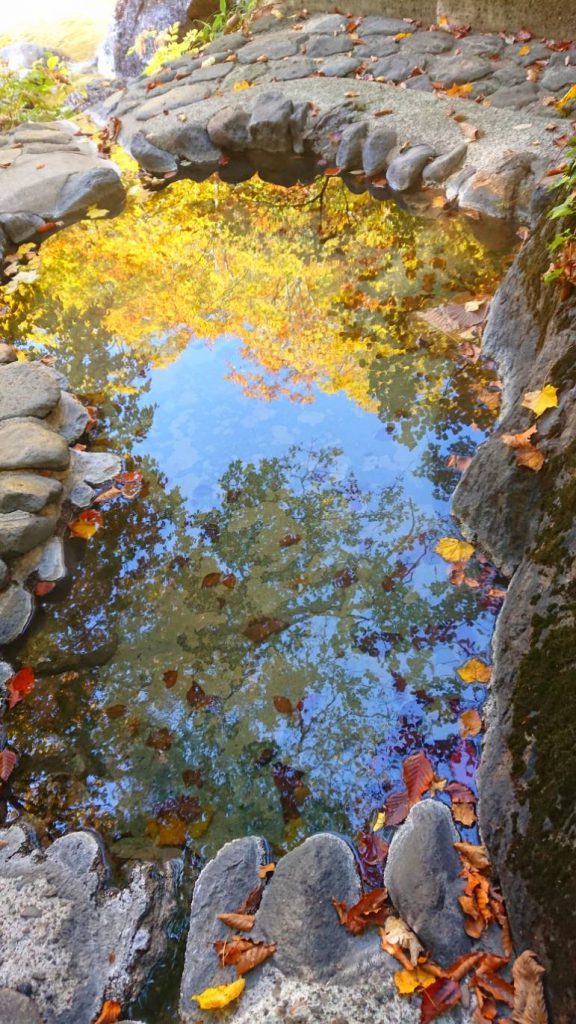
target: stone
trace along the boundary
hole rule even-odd
[[[493,71],[493,64],[481,57],[472,57],[466,58],[458,56],[438,57],[433,65],[431,73],[434,81],[438,81],[443,88],[469,83],[487,77]]]
[[[0,560],[0,591],[3,590],[8,583],[10,579],[10,572],[7,565],[2,558]]]
[[[232,32],[218,37],[213,40],[203,48],[202,53],[204,55],[235,52],[246,43],[246,36],[241,32]]]
[[[355,46],[354,50],[354,54],[360,57],[383,57],[398,54],[400,49],[398,44],[393,37],[385,36],[369,36],[364,44]]]
[[[268,71],[273,81],[287,81],[305,78],[313,74],[316,68],[313,62],[303,57],[294,57],[279,61],[271,61],[267,66]]]
[[[153,174],[161,174],[172,173],[177,170],[177,162],[173,155],[166,152],[151,144],[146,137],[143,132],[137,132],[132,138],[130,144],[130,152],[133,157],[144,169]]]
[[[526,74],[524,70],[514,64],[510,64],[497,67],[492,76],[493,80],[503,86],[508,87],[522,85],[526,83]]]
[[[406,89],[412,91],[433,92],[435,91],[428,75],[424,74],[414,76],[406,81],[405,84]]]
[[[327,77],[345,77],[356,70],[360,66],[361,62],[360,57],[343,57],[335,56],[324,61],[320,68],[321,73]]]
[[[489,100],[490,105],[496,108],[510,107],[519,110],[531,104],[537,99],[538,93],[538,89],[535,83],[529,82],[524,82],[523,84],[514,86],[501,88],[492,93]]]
[[[401,56],[391,56],[380,60],[369,68],[369,73],[376,78],[381,78],[388,81],[397,82],[404,81],[408,79],[414,68],[414,63]]]
[[[297,102],[293,104],[293,109],[290,118],[290,132],[292,140],[292,146],[294,153],[300,155],[304,153],[305,149],[305,144],[306,132],[310,110],[310,104],[307,100],[306,102]]]
[[[7,64],[9,71],[19,71],[32,68],[33,64],[40,60],[44,65],[48,57],[53,54],[63,58],[64,54],[59,50],[55,50],[49,47],[26,41],[17,41],[4,46],[0,50],[0,59]]]
[[[570,86],[576,83],[576,67],[572,66],[559,65],[548,68],[542,76],[539,83],[542,88],[549,91],[554,92],[562,90],[568,90]]]
[[[17,357],[16,349],[10,344],[0,340],[0,366],[6,365],[17,361]]]
[[[192,78],[194,83],[208,82],[222,79],[230,73],[233,65],[230,63],[219,63],[203,67],[201,66],[193,71]]]
[[[0,371],[0,421],[15,417],[30,416],[45,418],[60,400],[60,389],[54,380],[41,364],[36,362],[12,362]]]
[[[177,22],[186,30],[191,24],[188,15],[191,0],[123,0],[123,4],[117,4],[104,42],[98,54],[98,71],[105,77],[121,77],[137,75],[151,58],[153,50],[153,40],[158,32]],[[142,52],[130,52],[139,36],[151,30],[152,36]]]
[[[63,487],[59,480],[29,472],[5,472],[0,474],[0,513],[9,513],[19,510],[31,513],[41,511],[48,503],[58,501],[62,494]]]
[[[462,913],[458,900],[464,889],[464,884],[460,875],[462,864],[453,844],[460,839],[447,806],[436,800],[429,799],[416,804],[412,809],[405,823],[399,827],[392,840],[385,868],[384,881],[392,901],[400,916],[416,933],[433,960],[445,967],[470,949],[470,940],[464,931]]]
[[[19,510],[0,515],[0,555],[11,557],[23,554],[47,540],[53,532],[57,521],[57,515],[39,515]]]
[[[90,421],[90,416],[83,404],[76,398],[66,391],[62,391],[59,403],[46,420],[47,424],[70,444],[76,442],[84,433]]]
[[[165,110],[176,109],[182,106],[199,103],[213,94],[213,87],[207,83],[198,82],[169,90],[163,95],[155,95],[138,107],[135,116],[136,121],[147,121],[156,116],[163,114]]]
[[[426,184],[440,184],[458,169],[465,160],[468,149],[468,143],[462,143],[447,153],[437,157],[424,168],[422,176],[423,180]]]
[[[395,130],[377,126],[371,129],[363,144],[362,153],[362,166],[366,174],[371,177],[385,170],[390,153],[397,143],[397,135]]]
[[[344,129],[338,148],[336,156],[336,165],[341,171],[358,170],[362,168],[362,163],[363,143],[366,136],[368,126],[367,122],[361,121]]]
[[[416,32],[408,38],[403,40],[401,46],[402,51],[407,51],[411,54],[431,54],[436,55],[448,52],[454,48],[454,42],[453,37],[449,34],[441,31],[437,32],[429,31],[427,32]]]
[[[85,171],[70,175],[63,186],[51,211],[52,219],[57,220],[81,216],[92,206],[114,210],[124,201],[124,191],[117,169],[109,162],[100,161],[100,165]]]
[[[120,458],[112,453],[88,452],[72,450],[70,454],[71,461],[70,468],[70,476],[73,484],[84,481],[95,486],[107,483],[120,473],[122,469],[122,462]]]
[[[221,968],[213,946],[213,942],[230,935],[230,930],[217,918],[217,913],[236,910],[244,898],[260,884],[258,869],[269,860],[267,844],[259,837],[249,837],[228,842],[200,873],[193,892],[185,961],[180,994],[180,1010],[185,1022],[198,1018],[197,1005],[191,1001],[191,996],[212,985],[225,983],[233,979],[235,975],[233,968]]]
[[[14,990],[4,988],[0,990],[0,1020],[6,1024],[42,1024],[40,1016],[36,1005],[30,998]]]
[[[42,581],[57,582],[65,578],[66,574],[66,565],[64,553],[64,545],[61,537],[53,537],[45,544],[40,558],[38,562],[36,571],[38,579]]]
[[[539,60],[548,60],[550,56],[550,49],[542,43],[532,39],[529,44],[515,44],[507,49],[506,56],[511,58],[522,66],[527,67]],[[523,52],[526,48],[528,46],[529,53]]]
[[[291,147],[291,140],[289,128],[293,107],[292,101],[288,99],[279,91],[270,91],[258,95],[252,108],[249,126],[250,137],[254,146],[267,152],[288,152]]]
[[[71,833],[57,840],[45,853],[40,851],[31,832],[15,826],[0,833],[5,845],[0,858],[0,890],[3,912],[0,922],[0,939],[4,955],[0,964],[0,987],[23,989],[37,1007],[43,1024],[87,1024],[97,1018],[106,997],[127,1004],[139,991],[151,968],[159,961],[166,947],[166,927],[175,909],[173,866],[148,865],[135,867],[127,885],[117,891],[106,886],[107,873],[97,838],[88,832]],[[26,917],[20,914],[25,905]]]
[[[341,36],[336,36],[320,35],[315,37],[311,37],[306,46],[306,55],[310,58],[322,58],[341,53],[347,53],[353,49],[353,43],[347,33]]]
[[[189,161],[193,165],[207,174],[216,170],[221,154],[220,150],[212,144],[208,132],[202,123],[193,123],[182,127],[178,132],[175,145],[179,156]]]
[[[70,458],[69,448],[64,439],[37,420],[30,418],[13,418],[0,422],[0,470],[25,469],[48,469],[61,470],[67,468]]]
[[[400,192],[407,191],[416,186],[419,181],[424,168],[436,155],[430,147],[423,145],[417,145],[394,158],[388,167],[387,174],[388,185],[395,191]]]
[[[269,60],[280,59],[293,56],[297,54],[301,46],[306,40],[308,36],[288,31],[282,31],[277,33],[273,33],[266,37],[259,37],[248,43],[237,51],[238,63],[247,64],[257,61],[259,57],[266,56]]]
[[[368,35],[376,34],[389,35],[393,36],[401,32],[406,32],[411,33],[416,31],[416,27],[410,22],[399,19],[379,16],[370,16],[362,18],[358,30],[359,34],[363,40]]]
[[[464,57],[473,56],[481,56],[488,57],[500,55],[504,49],[505,43],[501,37],[495,34],[480,34],[472,33],[458,40],[458,48]]]
[[[313,35],[327,34],[332,35],[345,30],[347,26],[347,20],[345,16],[338,14],[320,14],[310,17],[306,22],[306,30],[308,34]]]
[[[248,129],[248,125],[250,118],[250,112],[238,105],[230,107],[224,107],[215,113],[209,121],[207,127],[208,134],[213,144],[223,150],[244,150],[250,145],[250,135]]]
[[[513,216],[515,205],[515,198],[522,183],[530,174],[533,160],[533,154],[518,152],[497,162],[494,166],[485,168],[470,176],[463,184],[458,194],[458,203],[461,208],[475,210],[482,215],[496,219],[507,219]]]
[[[33,600],[31,594],[19,585],[12,584],[0,593],[0,645],[6,645],[11,643],[24,633],[32,617],[33,611]]]
[[[0,214],[0,223],[7,235],[13,243],[19,244],[30,239],[36,235],[38,231],[45,223],[44,218],[37,214],[24,212],[19,212],[15,213],[4,213]]]

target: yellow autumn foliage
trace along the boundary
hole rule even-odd
[[[190,997],[198,1002],[199,1008],[204,1010],[221,1009],[225,1007],[238,998],[242,993],[245,987],[245,977],[241,977],[229,984],[208,988],[201,993]]]
[[[461,562],[469,560],[474,552],[474,546],[460,539],[446,537],[440,539],[435,547],[435,551],[445,560],[451,562]]]

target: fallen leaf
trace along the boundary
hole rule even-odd
[[[407,791],[404,790],[397,793],[391,794],[386,801],[384,811],[386,825],[393,826],[397,825],[404,821],[410,809],[410,802]]]
[[[453,844],[458,852],[464,864],[473,869],[479,871],[489,870],[490,866],[490,862],[486,848],[482,845],[475,845],[464,842],[457,842]]]
[[[480,128],[476,127],[465,121],[459,124],[460,129],[466,138],[471,142],[476,141],[482,137],[482,132]]]
[[[40,581],[34,585],[34,594],[39,597],[45,596],[51,592],[55,588],[56,584],[54,582],[44,581]]]
[[[569,103],[574,99],[576,99],[576,84],[571,86],[569,90],[564,94],[561,99],[557,101],[555,105],[558,109],[562,109]]]
[[[514,987],[504,979],[497,976],[493,973],[488,974],[477,971],[470,980],[470,984],[475,988],[479,987],[485,992],[499,1002],[503,1002],[512,1007],[514,1000]]]
[[[170,749],[174,738],[172,733],[166,728],[161,728],[152,733],[151,733],[146,741],[146,745],[156,750],[163,751]]]
[[[452,806],[452,813],[454,820],[466,827],[472,827],[476,821],[476,814],[474,806],[471,804],[453,801]]]
[[[518,53],[520,56],[524,56],[528,55],[531,51],[531,47],[527,45],[520,47]]]
[[[292,703],[289,698],[282,696],[273,696],[273,702],[274,706],[279,713],[284,714],[292,714],[294,710]]]
[[[259,878],[264,879],[270,875],[274,873],[276,866],[276,862],[271,862],[260,867],[258,872]]]
[[[429,787],[434,777],[434,770],[430,762],[424,753],[421,751],[416,754],[410,756],[403,761],[403,776],[407,791],[409,800],[411,804],[415,804]]]
[[[133,500],[139,494],[142,489],[143,481],[143,474],[139,471],[125,471],[114,477],[114,480],[121,485],[123,497]]]
[[[86,218],[93,220],[100,219],[109,216],[110,212],[108,209],[103,209],[93,206],[88,209],[85,214]]]
[[[251,88],[253,84],[246,81],[236,82],[232,87],[232,91],[242,91]]]
[[[480,659],[476,658],[470,658],[466,663],[457,669],[457,673],[465,683],[479,683],[486,684],[491,681],[492,668]]]
[[[70,533],[75,536],[85,539],[90,539],[103,525],[104,520],[102,514],[98,510],[88,509],[83,512],[74,520],[69,525]]]
[[[453,562],[468,561],[474,552],[474,546],[456,538],[445,537],[440,539],[434,550],[445,560],[449,562]]]
[[[116,704],[108,706],[104,709],[106,715],[109,719],[114,720],[118,719],[122,717],[126,714],[127,709],[126,705],[122,704]]]
[[[455,781],[448,784],[446,788],[446,792],[454,801],[462,803],[470,803],[474,804],[476,801],[476,796],[470,787],[463,783]]]
[[[288,628],[289,624],[275,618],[266,616],[262,616],[249,620],[243,631],[244,635],[253,642],[257,644],[263,643],[271,636]]]
[[[531,438],[537,431],[537,425],[534,424],[524,432],[513,434],[504,434],[500,437],[503,443],[512,448],[522,448],[529,444]]]
[[[221,582],[223,586],[230,590],[234,589],[236,585],[237,580],[235,575],[231,573],[228,573],[224,575],[223,574]]]
[[[455,84],[445,90],[445,95],[449,97],[465,96],[470,93],[473,89],[473,83],[465,83],[463,84]]]
[[[247,973],[274,954],[277,947],[276,943],[266,943],[238,936],[234,936],[231,940],[219,940],[214,943],[214,948],[218,955],[222,966],[234,965],[239,976]]]
[[[353,935],[358,935],[369,925],[383,925],[391,912],[391,907],[388,901],[387,888],[378,888],[361,896],[357,903],[349,907],[345,902],[332,899],[332,903],[338,915],[341,924]]]
[[[374,822],[372,826],[372,831],[376,832],[383,828],[386,823],[386,811],[379,811]]]
[[[539,472],[542,468],[545,462],[545,457],[543,453],[531,445],[516,449],[516,458],[517,464],[530,469],[535,472]]]
[[[243,991],[246,983],[244,978],[240,977],[235,981],[229,984],[208,988],[201,993],[190,997],[197,1001],[200,1009],[217,1009],[224,1008],[239,997]]]
[[[402,919],[398,917],[389,917],[385,922],[383,931],[387,941],[394,945],[398,945],[408,953],[411,963],[416,967],[418,963],[418,957],[425,952],[416,935]]]
[[[31,692],[35,684],[35,677],[34,670],[29,666],[25,666],[16,673],[8,680],[6,684],[9,696],[8,703],[10,710],[15,706],[25,697]]]
[[[437,981],[436,977],[425,970],[425,967],[418,966],[413,970],[403,969],[395,972],[394,979],[397,990],[400,995],[411,995],[418,989],[424,989]]]
[[[93,1024],[115,1024],[120,1019],[121,1013],[121,1004],[113,1000],[106,1000],[103,1005],[99,1015]]]
[[[514,999],[512,1013],[513,1024],[548,1024],[548,1016],[544,997],[543,982],[544,969],[538,961],[534,952],[526,949],[516,960],[512,967],[512,975],[514,983]]]
[[[178,670],[171,670],[173,669],[164,671],[163,676],[164,685],[167,689],[171,689],[175,686],[178,679]]]
[[[255,915],[251,914],[244,914],[236,912],[218,914],[218,918],[229,927],[241,931],[248,931],[252,929],[255,921]]]
[[[538,418],[541,415],[548,409],[558,406],[557,388],[549,384],[539,390],[525,393],[521,405],[533,411]]]
[[[478,735],[482,729],[482,720],[479,712],[475,709],[470,709],[470,710],[463,712],[460,717],[460,735],[463,737]]]
[[[18,762],[18,755],[12,750],[6,748],[0,752],[0,779],[5,782],[9,779]]]
[[[292,534],[288,533],[279,540],[279,547],[285,548],[297,544],[301,541],[302,537],[300,534]]]
[[[201,588],[204,589],[212,588],[216,586],[221,582],[221,578],[222,574],[219,572],[211,572],[204,576],[201,583]]]
[[[438,979],[424,990],[422,998],[420,1024],[427,1024],[450,1008],[460,1002],[462,995],[459,984],[451,979]]]

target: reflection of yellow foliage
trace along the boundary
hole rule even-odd
[[[437,222],[416,221],[389,204],[377,203],[368,196],[353,196],[336,180],[288,191],[256,180],[233,188],[212,180],[199,185],[181,181],[151,196],[136,185],[129,190],[129,210],[120,218],[82,223],[47,242],[41,251],[42,280],[9,298],[21,329],[43,346],[66,331],[66,319],[84,320],[86,328],[95,307],[102,310],[98,325],[143,363],[162,368],[175,360],[194,336],[214,341],[225,332],[241,338],[243,356],[254,364],[254,372],[230,371],[248,394],[267,399],[280,395],[307,401],[312,384],[331,394],[341,389],[364,409],[375,411],[378,406],[371,390],[370,371],[374,358],[395,360],[410,352],[429,403],[442,392],[441,371],[431,380],[429,354],[418,352],[418,335],[408,313],[430,303],[439,284],[431,271],[447,250],[454,261],[453,272],[443,271],[442,286],[461,293],[474,288],[488,291],[495,280],[495,269],[466,226],[452,221],[439,230]],[[110,392],[125,393],[136,382],[115,380]],[[42,316],[47,309],[57,310],[57,323],[47,329]]]

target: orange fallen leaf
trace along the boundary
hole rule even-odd
[[[388,900],[388,893],[386,888],[378,888],[361,896],[357,903],[349,907],[345,902],[332,899],[332,903],[338,915],[341,924],[353,935],[357,935],[364,931],[368,925],[383,925],[392,912],[391,906]]]
[[[74,520],[69,525],[70,533],[75,536],[85,539],[90,539],[103,525],[104,520],[102,514],[97,510],[90,509],[83,512]]]
[[[470,827],[476,823],[476,814],[474,805],[457,802],[452,802],[452,813],[454,820],[466,827]]]
[[[512,434],[503,434],[501,437],[502,442],[506,445],[514,449],[524,447],[531,442],[529,441],[538,430],[537,425],[533,424],[530,428],[520,433]]]
[[[229,927],[241,931],[249,931],[254,927],[255,915],[251,914],[246,914],[235,912],[217,914],[218,918]]]
[[[514,983],[514,995],[512,1015],[515,1024],[548,1024],[548,1016],[544,997],[543,982],[544,969],[538,961],[534,952],[526,949],[517,959],[512,967],[512,975]]]
[[[31,692],[35,684],[35,677],[34,670],[29,666],[25,666],[16,673],[8,680],[6,684],[9,696],[8,705],[11,710],[15,706]]]
[[[258,872],[259,878],[263,879],[274,873],[276,866],[275,862],[271,862],[267,864],[260,867]]]
[[[113,1000],[106,1000],[103,1005],[99,1015],[93,1024],[115,1024],[120,1019],[121,1013],[121,1004]]]
[[[475,870],[480,871],[488,870],[491,866],[486,848],[482,845],[476,845],[464,842],[457,842],[453,844],[465,865]]]
[[[459,984],[451,979],[437,979],[434,984],[426,988],[423,993],[421,1007],[421,1024],[427,1024],[442,1014],[448,1009],[460,1002],[462,995]]]
[[[403,763],[403,777],[405,782],[409,800],[411,804],[416,803],[427,789],[428,789],[434,778],[434,770],[430,762],[422,750],[406,758]]]
[[[528,468],[535,472],[539,472],[542,468],[545,461],[545,457],[543,453],[531,445],[527,445],[526,447],[517,449],[516,454],[516,458],[518,465]]]
[[[460,717],[460,735],[463,737],[472,737],[478,735],[482,729],[482,720],[479,712],[475,709],[470,709],[470,710],[463,712]]]

